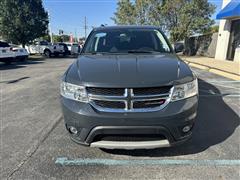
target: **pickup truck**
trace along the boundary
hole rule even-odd
[[[114,26],[112,27],[101,27],[93,29],[88,38],[78,58],[68,69],[62,77],[61,86],[61,103],[65,122],[65,126],[72,140],[82,145],[100,148],[113,149],[146,149],[168,147],[183,143],[191,137],[197,114],[198,100],[198,83],[197,78],[185,62],[180,59],[176,54],[180,50],[176,49],[174,51],[168,40],[161,30],[157,27],[151,26]]]
[[[45,57],[49,57],[61,55],[65,56],[69,54],[68,48],[67,48],[66,44],[62,43],[53,43],[53,44],[46,41],[38,41],[40,42],[35,42],[34,45],[31,45],[27,46],[27,51],[28,49],[29,54],[41,54],[47,56]]]

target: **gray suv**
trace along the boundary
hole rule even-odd
[[[61,100],[66,129],[67,129],[72,140],[80,144],[95,147],[110,149],[147,149],[163,147],[169,147],[183,142],[187,140],[191,137],[193,125],[197,114],[198,98],[198,83],[196,77],[188,66],[180,59],[176,55],[165,35],[156,27],[147,26],[116,26],[112,27],[102,27],[94,29],[90,34],[79,57],[68,69],[62,77],[61,88]]]

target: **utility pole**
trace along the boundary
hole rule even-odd
[[[76,38],[78,43],[77,31],[75,27],[75,35],[74,42]]]
[[[50,39],[51,43],[53,43],[53,33],[51,27],[51,23],[50,25],[51,20],[50,17],[51,19],[50,15],[50,11],[48,10],[47,10],[49,21],[48,27],[49,31]]]
[[[87,37],[87,20],[86,15],[84,19],[84,23],[85,37],[85,41]]]

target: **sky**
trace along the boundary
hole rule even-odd
[[[50,26],[51,30],[54,34],[58,34],[60,29],[64,31],[64,34],[72,34],[78,37],[84,37],[84,19],[86,16],[87,22],[87,33],[91,32],[92,27],[97,27],[101,25],[101,24],[114,25],[114,23],[110,18],[113,17],[117,7],[117,0],[43,0],[43,4],[45,8],[50,14]],[[216,10],[215,14],[213,14],[212,18],[215,19],[216,15],[220,10],[222,5],[222,0],[210,0],[208,1],[216,5]],[[218,21],[215,22],[218,23]]]

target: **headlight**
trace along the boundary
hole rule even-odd
[[[172,96],[171,101],[175,101],[184,99],[194,96],[198,94],[198,82],[196,78],[194,81],[190,82],[185,84],[179,85],[174,86],[174,88]]]
[[[84,86],[79,86],[65,82],[62,81],[61,84],[61,95],[66,98],[82,102],[88,102],[88,96],[86,90]]]

